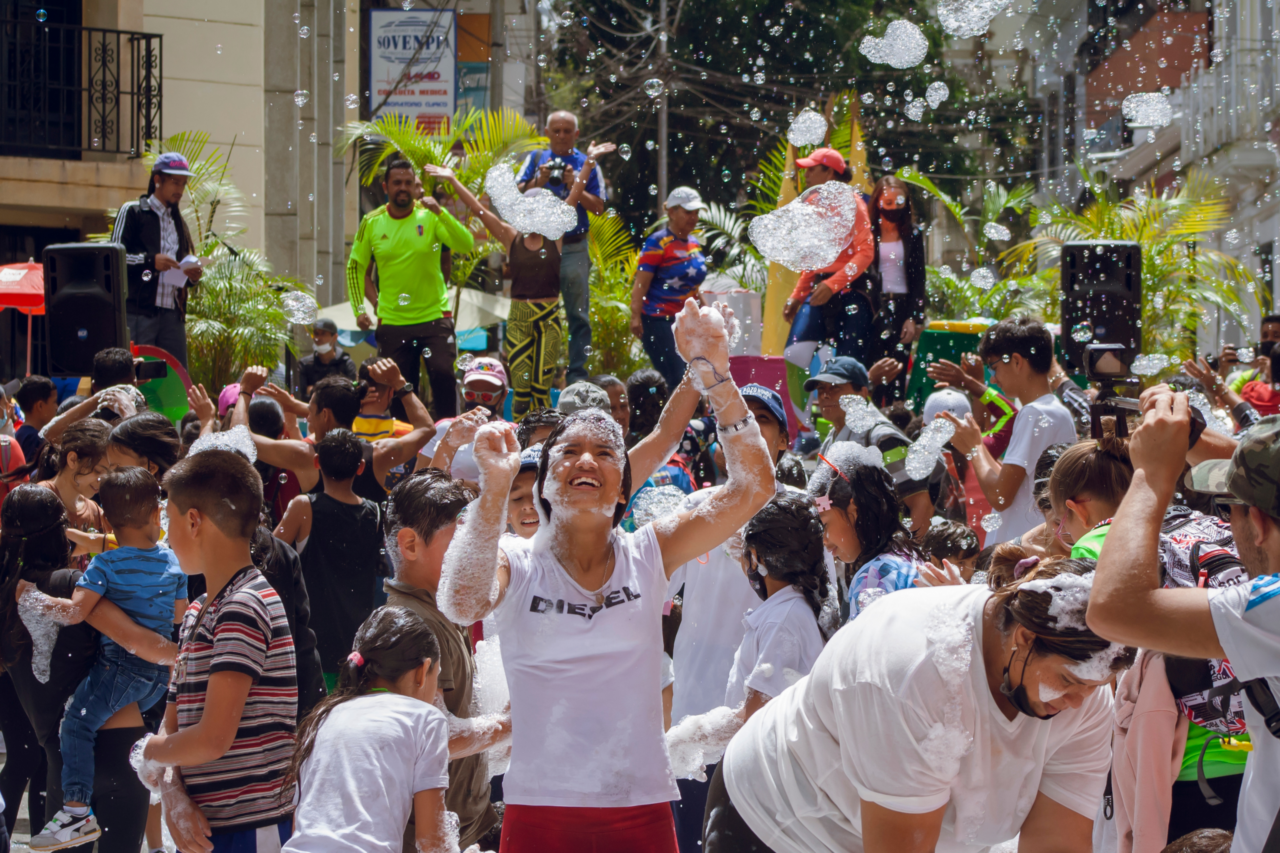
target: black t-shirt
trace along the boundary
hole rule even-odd
[[[303,399],[309,399],[308,389],[326,377],[333,375],[345,376],[353,381],[357,379],[357,366],[348,354],[338,347],[335,358],[326,364],[313,354],[299,360],[297,394]]]
[[[43,745],[50,737],[57,735],[66,703],[89,672],[98,649],[98,632],[85,622],[71,626],[63,626],[59,631],[51,659],[49,682],[42,683],[36,679],[32,669],[32,646],[29,639],[18,649],[14,666],[7,668],[22,706],[33,726],[39,743]],[[53,597],[70,598],[81,574],[78,570],[62,569],[51,572],[24,574],[42,592]]]

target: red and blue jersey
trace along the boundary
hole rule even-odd
[[[667,317],[676,315],[683,307],[684,301],[703,283],[707,272],[706,263],[696,236],[691,234],[688,240],[681,240],[664,227],[647,238],[638,263],[637,271],[653,273],[653,278],[643,304],[643,314],[650,316]]]

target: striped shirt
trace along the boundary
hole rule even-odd
[[[284,610],[278,594],[255,568],[249,567],[236,574],[210,606],[210,612],[199,624],[198,636],[190,636],[207,595],[189,605],[182,627],[178,658],[167,701],[176,704],[179,731],[201,722],[209,677],[216,672],[239,672],[253,677],[234,742],[224,756],[205,764],[181,768],[188,792],[216,834],[251,829],[278,823],[292,812],[292,792],[284,789],[284,779],[294,750],[297,697],[294,647]]]

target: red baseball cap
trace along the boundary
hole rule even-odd
[[[846,161],[840,153],[830,148],[820,148],[813,151],[808,157],[797,160],[796,165],[802,168],[808,168],[818,165],[824,165],[838,172],[844,172],[846,168]]]

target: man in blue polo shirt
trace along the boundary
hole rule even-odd
[[[589,287],[590,263],[587,240],[589,223],[587,213],[600,215],[604,213],[605,193],[598,166],[588,176],[584,193],[577,205],[578,225],[564,236],[560,272],[561,291],[569,326],[569,362],[566,379],[570,383],[587,380],[586,361],[592,338],[589,320]],[[534,188],[546,188],[562,199],[567,197],[578,173],[587,161],[587,155],[574,147],[579,135],[578,121],[575,115],[565,110],[550,114],[545,132],[550,142],[549,149],[535,152],[528,157],[517,179],[521,192]]]

